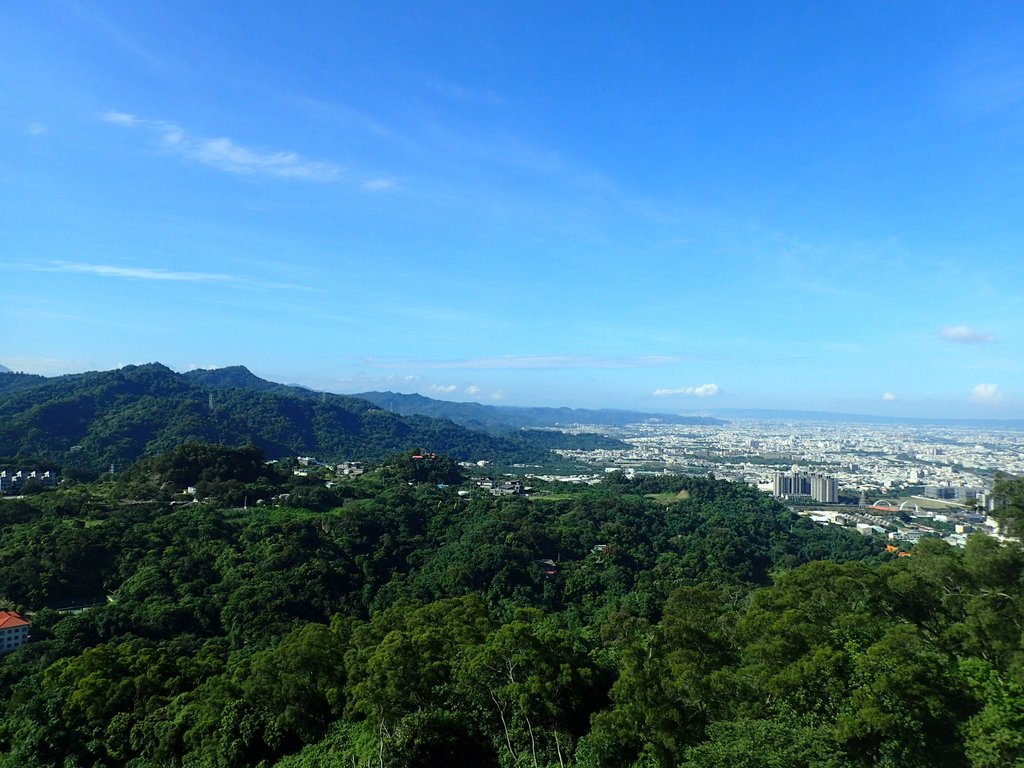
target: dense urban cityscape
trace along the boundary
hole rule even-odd
[[[574,426],[577,431],[599,430],[629,444],[630,448],[584,451],[560,450],[561,455],[593,465],[597,471],[590,479],[596,480],[604,473],[620,470],[628,474],[651,472],[697,474],[710,473],[719,478],[750,484],[789,502],[802,513],[821,523],[846,525],[896,541],[914,542],[923,536],[940,536],[960,547],[974,529],[998,535],[998,526],[983,513],[993,510],[992,485],[997,473],[1024,474],[1020,430],[952,426],[855,424],[812,421],[739,420],[722,426],[685,426],[650,423],[616,427]],[[811,511],[809,504],[825,507]]]

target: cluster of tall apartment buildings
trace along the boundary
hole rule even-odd
[[[835,477],[819,473],[808,473],[794,469],[790,472],[777,471],[773,473],[773,495],[777,497],[793,497],[808,496],[814,501],[822,503],[838,503],[838,483]]]

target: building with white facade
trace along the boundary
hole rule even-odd
[[[838,485],[835,477],[817,473],[808,473],[795,470],[787,473],[778,471],[773,474],[772,488],[774,497],[791,497],[810,496],[812,500],[822,503],[838,503]]]
[[[12,492],[17,490],[22,484],[31,479],[36,480],[45,487],[52,487],[56,485],[58,479],[56,473],[49,471],[44,472],[23,470],[13,471],[4,470],[0,472],[0,493]]]

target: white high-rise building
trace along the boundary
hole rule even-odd
[[[773,494],[777,497],[809,496],[815,501],[823,503],[838,503],[838,484],[836,478],[819,473],[807,473],[795,469],[790,473],[775,472],[773,476]]]

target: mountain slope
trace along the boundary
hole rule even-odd
[[[195,369],[181,374],[182,378],[189,382],[200,386],[219,389],[226,388],[242,388],[260,392],[275,392],[302,396],[303,395],[314,396],[320,394],[304,388],[286,385],[266,380],[257,376],[244,366],[238,365],[214,369]]]
[[[28,457],[96,469],[133,462],[144,455],[165,451],[190,440],[238,445],[251,442],[271,457],[307,453],[326,459],[376,459],[397,451],[422,448],[460,458],[534,462],[550,455],[543,447],[521,440],[506,439],[476,432],[449,422],[418,416],[403,417],[383,410],[368,401],[265,382],[243,368],[181,375],[158,363],[51,378],[36,377],[5,387],[2,382],[15,374],[0,374],[0,455]]]

